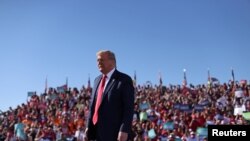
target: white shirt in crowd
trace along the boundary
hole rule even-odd
[[[86,136],[83,130],[78,130],[75,132],[75,136],[77,139],[77,141],[85,141],[85,138]]]

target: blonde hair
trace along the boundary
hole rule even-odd
[[[108,50],[101,50],[96,53],[97,56],[103,54],[107,54],[109,59],[114,61],[115,66],[116,68],[116,59],[115,55],[112,51]]]

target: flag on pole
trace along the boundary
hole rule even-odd
[[[68,81],[68,77],[66,77],[66,82],[64,86],[63,84],[63,86],[65,90],[65,92],[68,91],[68,84],[69,86]]]
[[[87,88],[90,89],[91,88],[90,75],[88,77],[88,84]]]
[[[234,83],[235,80],[234,71],[232,67],[231,69],[232,80]]]
[[[187,69],[183,69],[184,75],[183,86],[186,87],[187,83],[186,70]]]
[[[134,78],[133,83],[135,88],[137,84],[136,83],[137,79],[136,81],[137,78],[136,73],[136,71],[134,71]]]
[[[91,83],[90,79],[90,75],[88,73],[88,80],[87,89],[86,89],[89,94],[92,92]]]
[[[210,70],[209,67],[207,72],[208,78],[207,85],[210,89],[212,86],[212,78],[210,74]]]
[[[209,68],[207,72],[208,74],[208,84],[211,84],[211,80],[210,71]]]
[[[66,87],[65,88],[67,92],[68,89],[68,77],[66,77]]]
[[[47,93],[48,87],[47,77],[46,75],[45,84],[45,92],[43,93]]]
[[[161,87],[163,83],[161,72],[159,72],[159,83]]]
[[[181,92],[182,90],[182,94],[186,95],[191,92],[190,91],[190,90],[187,86],[187,82],[186,69],[183,69],[184,77],[183,82],[183,86]]]

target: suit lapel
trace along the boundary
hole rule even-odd
[[[114,84],[115,80],[116,80],[117,70],[115,70],[110,79],[106,87],[102,96],[102,102],[103,100],[111,88]]]

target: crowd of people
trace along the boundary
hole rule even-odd
[[[249,90],[250,86],[246,83],[238,83],[232,81],[222,84],[207,84],[194,86],[190,84],[189,86],[183,85],[173,85],[165,86],[160,84],[152,86],[149,82],[143,86],[135,85],[135,99],[134,114],[132,126],[132,132],[129,137],[131,141],[174,141],[172,140],[192,141],[207,140],[207,129],[208,125],[219,125],[223,124],[230,125],[244,125],[249,124],[248,119],[244,118],[243,114],[250,111],[250,103]],[[53,88],[49,88],[45,93],[39,94],[31,94],[28,101],[16,107],[0,113],[0,141],[50,141],[71,140],[84,141],[86,136],[84,132],[86,125],[86,120],[89,110],[90,99],[92,88],[83,86],[81,89],[73,88],[68,88],[64,91]]]

